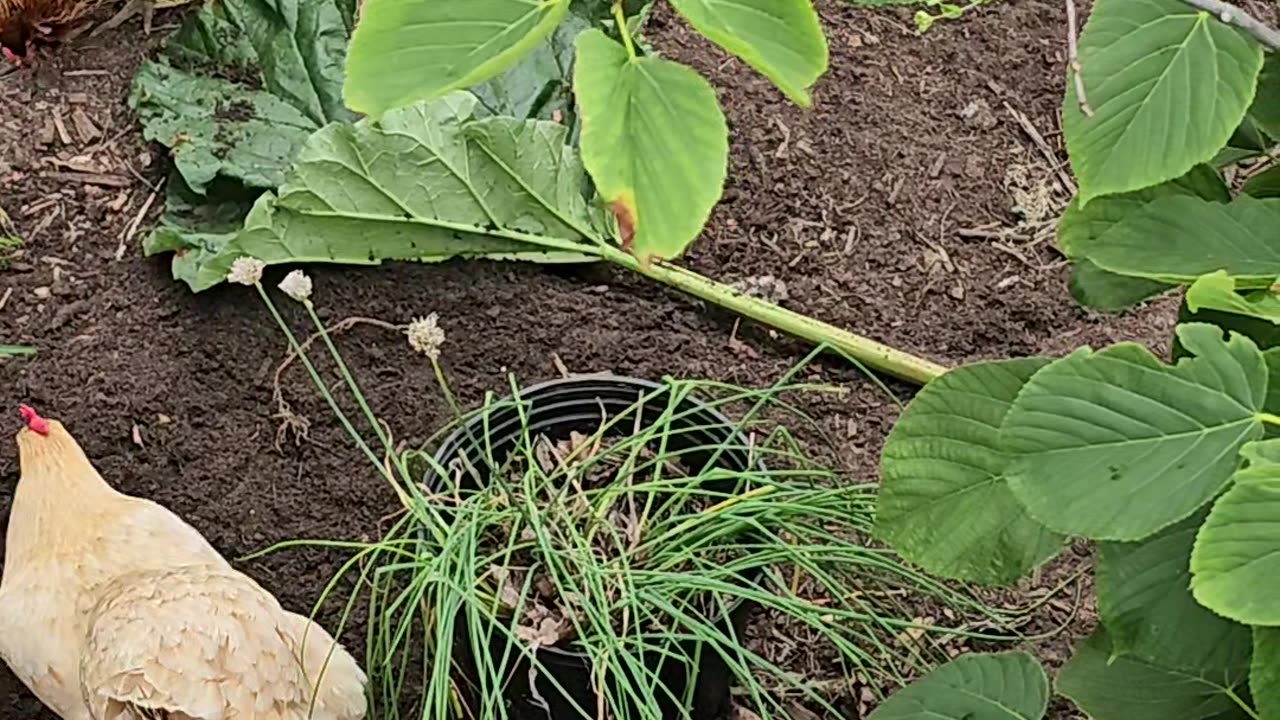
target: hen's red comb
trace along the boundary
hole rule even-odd
[[[49,432],[49,422],[28,405],[22,404],[19,408],[20,413],[26,423],[29,429],[41,435],[47,435]]]

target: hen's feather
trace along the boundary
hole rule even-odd
[[[364,716],[363,673],[327,633],[312,625],[303,648],[301,635],[305,628],[258,584],[237,571],[205,566],[190,566],[159,571],[139,572],[121,576],[106,587],[93,613],[80,668],[83,696],[95,720],[165,717],[198,720],[306,720],[354,720]],[[320,691],[312,701],[317,679]],[[333,654],[326,668],[323,660]]]

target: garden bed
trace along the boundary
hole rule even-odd
[[[1057,149],[1064,27],[1060,3],[1006,0],[917,37],[905,12],[860,10],[839,2],[818,2],[833,52],[831,71],[816,86],[814,110],[795,109],[769,83],[661,14],[649,29],[657,47],[704,72],[718,89],[733,134],[729,187],[687,263],[709,277],[784,289],[783,305],[944,362],[1034,354],[1130,338],[1162,348],[1175,318],[1168,300],[1122,318],[1091,316],[1068,298],[1065,267],[1039,225],[1019,225],[1011,207],[1046,201],[1049,213],[1065,199],[1043,154],[1014,116],[1019,113]],[[232,559],[288,538],[374,538],[396,498],[361,462],[305,377],[293,367],[283,375],[283,393],[294,413],[311,421],[306,438],[287,437],[278,451],[272,374],[286,352],[270,318],[247,290],[221,287],[195,297],[170,278],[167,259],[143,260],[139,240],[163,205],[164,156],[143,142],[125,101],[135,69],[164,31],[145,39],[132,23],[42,57],[37,66],[0,78],[0,202],[28,246],[21,255],[0,263],[0,341],[37,346],[34,358],[0,360],[0,408],[28,402],[66,423],[107,478],[122,490],[158,500],[183,515]],[[745,385],[768,383],[803,356],[804,348],[630,274],[601,267],[554,267],[474,262],[359,270],[314,269],[318,307],[329,323],[356,315],[396,323],[437,311],[449,338],[442,357],[463,404],[475,404],[511,370],[526,384],[568,373],[607,371],[641,377],[710,377]],[[341,336],[345,357],[400,441],[422,441],[449,417],[429,368],[393,331],[360,324]],[[831,359],[814,372],[849,389],[845,396],[806,400],[805,408],[838,443],[840,467],[855,478],[874,478],[880,448],[897,407],[853,368]],[[290,550],[245,567],[293,610],[306,610],[342,558],[319,550]],[[0,720],[51,717],[7,671],[0,675]],[[10,494],[18,476],[16,451],[0,444],[0,493]],[[359,617],[343,636],[361,656]],[[1069,636],[1088,629],[1086,612]],[[323,619],[336,627],[336,607]]]

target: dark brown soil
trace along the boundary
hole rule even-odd
[[[1012,117],[1021,111],[1055,149],[1064,57],[1062,3],[1037,0],[999,2],[917,37],[904,11],[867,11],[833,0],[818,2],[830,39],[833,61],[809,111],[792,107],[762,77],[703,42],[665,13],[654,21],[656,46],[706,73],[719,89],[733,131],[732,179],[710,227],[686,260],[696,270],[730,283],[770,275],[786,283],[787,306],[944,362],[1047,352],[1129,338],[1164,346],[1174,315],[1168,300],[1122,318],[1093,316],[1077,308],[1066,292],[1066,272],[1045,231],[1063,197],[1046,160]],[[188,519],[230,558],[295,538],[370,538],[396,501],[351,446],[300,371],[285,373],[284,398],[312,424],[306,440],[277,452],[271,377],[285,344],[250,291],[223,287],[195,297],[169,278],[167,261],[141,258],[139,240],[163,203],[164,156],[143,143],[125,102],[130,77],[164,29],[145,42],[136,24],[85,38],[0,81],[0,203],[28,248],[0,272],[0,342],[35,344],[35,358],[0,360],[0,409],[26,402],[65,422],[109,480],[124,491],[161,501]],[[357,314],[399,324],[436,310],[449,337],[444,356],[455,390],[465,404],[505,387],[507,371],[533,382],[568,371],[713,378],[745,384],[768,382],[800,358],[806,348],[628,274],[601,267],[561,268],[474,262],[357,270],[314,268],[318,303],[331,322]],[[448,417],[429,368],[394,332],[364,325],[341,336],[344,350],[373,405],[401,440],[422,441]],[[842,443],[841,464],[855,476],[873,479],[880,446],[897,407],[850,367],[830,360],[813,372],[851,392],[808,402],[805,409]],[[343,557],[319,550],[292,550],[242,565],[293,609],[307,611]],[[0,674],[0,720],[50,717],[8,672]],[[0,444],[0,501],[5,505],[19,474],[12,443]],[[1011,207],[1028,197],[1048,199],[1049,217],[1020,227]],[[362,627],[351,627],[343,635],[359,651]],[[336,604],[323,618],[334,627]]]

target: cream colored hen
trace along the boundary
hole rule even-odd
[[[0,583],[0,656],[37,697],[65,720],[360,720],[366,713],[365,676],[351,656],[327,632],[304,617],[284,610],[275,598],[247,576],[233,569],[193,527],[159,504],[119,493],[106,484],[66,429],[23,408],[29,426],[18,434],[22,472],[10,513],[3,579]]]

